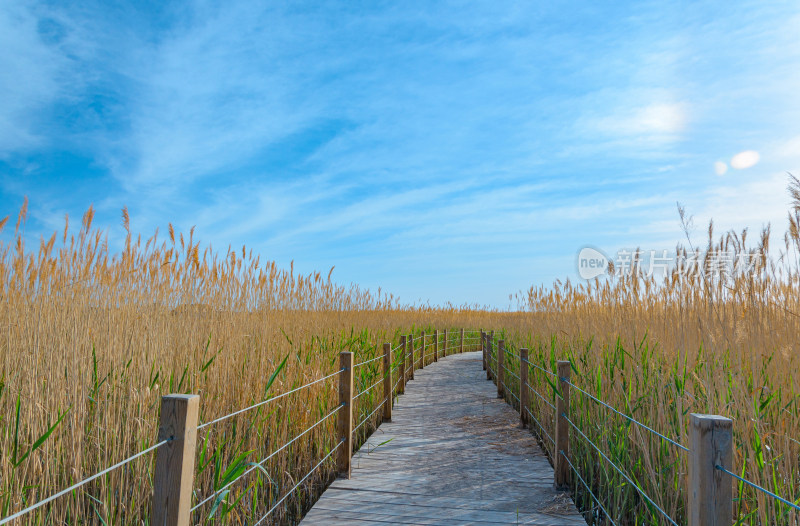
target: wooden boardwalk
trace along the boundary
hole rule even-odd
[[[409,382],[393,409],[393,420],[382,424],[354,456],[351,479],[336,479],[300,523],[307,526],[324,525],[401,524],[405,525],[514,524],[577,526],[586,524],[568,495],[553,490],[553,470],[528,430],[520,429],[518,413],[497,397],[496,386],[487,380],[481,365],[481,352],[452,355],[415,372],[415,380]]]

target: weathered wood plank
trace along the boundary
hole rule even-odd
[[[491,383],[482,381],[481,352],[452,355],[419,371],[393,409],[392,422],[384,422],[352,459],[352,478],[335,480],[302,521],[305,526],[348,524],[410,524],[429,525],[452,524],[533,524],[549,526],[585,525],[584,521],[567,494],[553,489],[553,471],[530,432],[519,428],[519,416],[497,396]]]

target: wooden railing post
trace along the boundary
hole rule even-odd
[[[425,340],[426,340],[424,331],[422,331],[421,336],[421,347],[420,354],[421,358],[420,369],[423,369],[425,365],[425,346],[426,348]]]
[[[489,331],[489,354],[488,358],[490,365],[492,358],[492,352],[494,349],[494,331]],[[491,380],[494,380],[497,375],[497,371],[493,370],[490,366],[489,368],[492,372]],[[497,360],[495,360],[494,367],[497,368]]]
[[[448,329],[444,329],[443,344],[443,356],[447,358],[448,352]]]
[[[383,372],[384,376],[383,380],[385,401],[384,399],[383,421],[390,422],[392,418],[393,395],[392,390],[393,387],[391,370],[392,366],[391,361],[391,343],[387,342],[383,344],[384,357],[383,355]]]
[[[498,398],[504,398],[504,377],[505,379],[504,370],[505,353],[504,346],[504,340],[500,339],[498,343],[497,360],[497,392]]]
[[[463,353],[464,351],[464,329],[462,328],[461,327],[460,332],[460,333],[459,353]]]
[[[480,340],[482,355],[482,360],[483,370],[487,370],[486,347],[486,334],[483,330],[480,333]],[[487,377],[488,379],[488,374]]]
[[[559,394],[556,399],[555,424],[554,477],[554,484],[557,489],[568,489],[570,481],[570,467],[563,455],[569,456],[569,423],[565,417],[569,415],[569,405],[570,391],[568,382],[571,376],[570,361],[557,361],[557,367]]]
[[[528,359],[529,353],[527,348],[520,348],[520,385],[519,389],[520,395],[520,421],[521,427],[525,428],[529,423],[529,417],[527,412],[530,403],[529,378],[529,366]]]
[[[487,380],[493,380],[494,376],[496,376],[496,371],[493,372],[491,368],[492,365],[491,360],[493,345],[492,331],[487,337],[487,352],[486,350],[487,358]]]
[[[689,474],[688,519],[689,526],[730,526],[733,522],[733,511],[732,492],[733,480],[730,476],[715,467],[718,465],[732,471],[732,420],[721,416],[691,413],[690,418],[690,449],[688,466]]]
[[[405,388],[407,365],[406,367],[407,338],[405,335],[401,335],[400,339],[401,351],[401,357],[399,365],[399,376],[398,393],[404,393]]]
[[[410,368],[409,379],[412,380],[414,379],[414,372],[416,364],[414,357],[414,346],[413,333],[408,335],[408,340],[410,348]]]
[[[197,431],[200,397],[196,395],[171,394],[162,397],[158,442],[168,439],[172,439],[157,450],[154,483],[152,518],[152,524],[160,526],[187,526],[191,524],[191,500],[193,485]]]
[[[434,348],[433,361],[436,362],[438,361],[439,341],[439,332],[437,328],[434,332],[433,336],[434,342]]]
[[[345,405],[338,411],[337,431],[339,436],[344,442],[338,451],[337,468],[340,476],[349,479],[351,475],[352,441],[353,427],[353,386],[354,382],[353,359],[353,352],[344,351],[340,353],[340,369],[343,369],[340,374],[339,391],[339,403]]]

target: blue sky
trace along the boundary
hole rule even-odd
[[[710,216],[720,228],[760,227],[771,220],[782,233],[788,204],[786,171],[800,175],[800,6],[797,2],[225,2],[38,2],[7,0],[0,4],[0,197],[3,214],[16,214],[25,194],[31,199],[27,233],[33,239],[63,227],[64,213],[75,219],[92,203],[113,244],[124,238],[119,210],[129,207],[133,230],[147,235],[170,222],[219,249],[246,244],[266,258],[305,272],[335,268],[334,279],[392,292],[405,302],[466,302],[508,307],[508,294],[576,275],[575,256],[580,247],[591,245],[612,253],[621,247],[672,249],[682,236],[674,203],[681,201],[696,218],[699,239]]]

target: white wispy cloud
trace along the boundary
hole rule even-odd
[[[38,114],[64,92],[59,82],[59,77],[68,61],[41,40],[40,30],[46,30],[46,25],[29,11],[26,4],[12,0],[4,3],[0,13],[0,60],[0,158],[20,149],[41,145],[44,140],[40,127],[45,124]]]
[[[363,5],[357,9],[327,5],[262,5],[237,0],[219,6],[199,0],[177,5],[5,3],[0,12],[0,92],[0,158],[20,157],[12,167],[1,166],[4,203],[17,203],[19,194],[32,193],[32,215],[49,228],[68,210],[75,217],[92,201],[98,206],[98,222],[117,229],[119,209],[128,204],[136,228],[147,231],[171,221],[184,230],[196,224],[198,237],[219,247],[244,243],[284,262],[296,258],[298,269],[337,267],[337,275],[369,285],[381,284],[411,299],[456,291],[455,277],[479,282],[484,299],[571,273],[575,249],[582,244],[647,246],[681,238],[674,201],[683,201],[700,219],[716,215],[720,225],[756,225],[784,214],[785,184],[777,174],[798,166],[800,63],[796,8],[744,1],[728,16],[701,2],[678,10],[656,4],[571,6],[543,5],[536,9],[495,3]],[[78,188],[51,157],[57,143],[106,175],[88,188]],[[732,155],[749,148],[762,155],[747,171],[729,170],[749,164]]]

